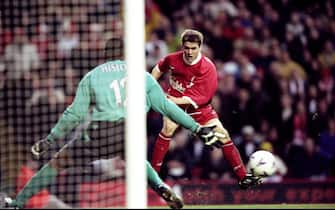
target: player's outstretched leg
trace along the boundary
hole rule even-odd
[[[11,207],[22,208],[23,208],[25,204],[31,197],[45,188],[50,184],[53,183],[58,173],[56,169],[52,167],[48,164],[46,164],[37,172],[35,174],[26,184],[17,195],[15,199],[14,199],[9,203],[8,203]]]
[[[223,144],[221,148],[222,151],[225,158],[229,164],[233,169],[234,172],[238,179],[238,184],[241,189],[248,189],[248,188],[256,186],[262,183],[262,181],[261,177],[255,176],[252,174],[248,173],[246,168],[244,164],[239,151],[232,140],[231,139],[227,130],[223,128],[221,122],[217,120],[219,119],[215,119],[206,124],[209,124],[213,123],[219,125],[218,127],[222,129],[219,131],[221,140]]]
[[[183,202],[182,198],[179,197],[168,185],[164,184],[155,189],[155,190],[167,203],[172,209],[180,209],[184,206],[184,202]]]
[[[262,183],[262,178],[260,177],[255,176],[249,173],[247,173],[243,179],[238,183],[241,189],[247,189],[251,187],[257,186]]]

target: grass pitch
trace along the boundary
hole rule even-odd
[[[335,203],[331,203],[329,204],[254,204],[234,205],[185,205],[183,209],[335,209]],[[149,209],[171,209],[167,206],[156,206],[154,207],[149,207]]]
[[[335,209],[335,203],[333,204],[259,204],[231,205],[187,205],[183,208],[185,209]]]

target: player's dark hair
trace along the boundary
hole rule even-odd
[[[200,32],[196,30],[188,29],[186,29],[186,31],[185,29],[181,35],[182,44],[184,44],[186,42],[194,42],[198,43],[199,46],[201,46],[203,42],[203,34]]]
[[[106,41],[105,49],[104,52],[106,60],[123,60],[124,58],[124,46],[123,39],[115,37],[111,38]]]

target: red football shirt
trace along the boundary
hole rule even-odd
[[[209,120],[218,116],[210,104],[217,88],[218,82],[216,67],[210,59],[202,55],[198,61],[191,65],[186,63],[183,58],[183,52],[181,51],[170,54],[159,61],[158,67],[161,72],[170,72],[170,80],[169,78],[170,85],[168,89],[168,94],[177,97],[187,97],[191,102],[192,106],[182,107],[188,113],[201,124],[205,123]]]

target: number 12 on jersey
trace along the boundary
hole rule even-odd
[[[126,80],[126,78],[122,78],[121,80],[114,80],[111,82],[109,87],[111,88],[114,93],[115,97],[115,101],[118,107],[119,106],[124,106],[125,108],[127,100],[125,92]]]

